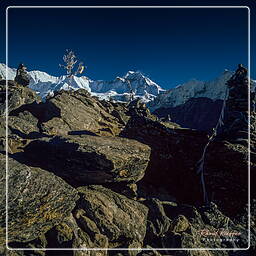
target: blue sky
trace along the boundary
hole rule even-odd
[[[166,89],[194,78],[202,80],[211,80],[220,74],[225,68],[234,70],[239,62],[247,66],[248,37],[247,32],[247,9],[159,9],[27,9],[9,9],[9,66],[16,67],[19,62],[24,62],[30,70],[41,70],[53,75],[61,75],[65,72],[58,66],[62,61],[62,57],[66,48],[73,49],[87,67],[84,74],[92,79],[110,80],[123,75],[129,70],[139,70]]]

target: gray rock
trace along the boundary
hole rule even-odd
[[[145,240],[146,243],[151,243],[151,247],[153,244],[155,248],[159,248],[162,246],[161,241],[161,237],[163,237],[169,230],[171,222],[171,219],[167,217],[162,204],[160,200],[154,198],[144,202],[144,203],[149,209],[149,211],[147,219],[147,234]]]
[[[76,191],[62,180],[62,179],[53,175],[53,174],[38,168],[29,167],[18,162],[13,159],[9,158],[8,165],[8,215],[9,219],[8,226],[8,232],[9,242],[27,242],[37,238],[49,230],[54,226],[62,221],[65,217],[70,215],[70,213],[75,206],[75,202],[78,198]],[[0,156],[1,184],[1,195],[5,195],[5,156],[1,154]],[[0,211],[0,215],[1,237],[4,238],[5,214],[5,197],[1,197],[0,202],[1,206]]]
[[[25,154],[28,160],[28,164],[32,164],[54,172],[74,184],[101,184],[111,182],[119,182],[123,181],[128,182],[135,182],[139,180],[144,176],[145,170],[149,161],[150,153],[150,148],[147,146],[136,141],[118,137],[102,137],[86,135],[70,135],[63,137],[45,138],[33,141],[25,148]],[[44,159],[40,158],[43,151],[44,153]]]
[[[38,121],[38,119],[31,114],[31,113],[27,111],[19,112],[17,116],[9,116],[8,121],[8,126],[11,133],[16,134],[22,138],[31,138],[36,137],[39,133],[39,128],[37,127]]]
[[[87,217],[88,217],[96,223],[97,227],[103,235],[107,236],[109,240],[109,248],[116,248],[121,247],[128,248],[132,246],[134,248],[142,247],[146,232],[146,220],[148,211],[147,207],[136,201],[127,198],[101,186],[89,186],[87,187],[80,187],[78,190],[80,193],[81,198],[79,202],[78,207],[84,210]]]
[[[22,106],[28,105],[35,104],[41,102],[41,98],[36,94],[36,92],[29,88],[17,85],[15,82],[10,80],[9,82],[8,80],[8,113],[10,113],[15,110]],[[6,98],[6,87],[5,83],[1,83],[0,84],[0,93],[1,97],[0,104],[0,115],[4,115],[6,108],[5,100]],[[5,80],[0,81],[4,81],[5,82]]]
[[[79,209],[75,211],[74,215],[78,224],[79,228],[77,232],[74,240],[72,244],[73,248],[103,248],[103,250],[86,252],[82,251],[78,251],[73,255],[88,255],[97,256],[97,252],[104,256],[105,255],[107,255],[107,251],[104,250],[104,248],[108,248],[109,244],[107,236],[103,235],[100,231],[95,222],[88,217],[87,217],[85,212],[83,209]]]

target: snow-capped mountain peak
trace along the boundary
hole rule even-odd
[[[225,95],[227,86],[226,83],[230,78],[234,72],[225,70],[222,74],[213,80],[209,81],[201,81],[194,79],[187,82],[160,94],[151,102],[149,104],[150,109],[153,111],[158,108],[163,107],[173,107],[184,104],[188,99],[193,98],[206,97],[215,100],[219,99],[223,99]]]
[[[132,92],[137,96],[142,97],[146,101],[155,97],[161,92],[159,91],[164,91],[160,86],[146,77],[140,72],[136,71],[129,71],[122,77],[117,77],[111,81],[93,81],[90,85],[92,92],[96,92],[102,94],[108,94],[113,96],[113,90],[116,94],[115,98],[119,97],[116,95],[128,94]]]
[[[82,88],[101,98],[107,99],[112,98],[116,100],[125,101],[129,100],[130,94],[132,92],[135,98],[138,97],[142,98],[143,100],[147,102],[152,99],[158,95],[160,91],[164,91],[160,86],[146,77],[140,72],[136,71],[128,71],[126,75],[122,77],[118,76],[114,80],[110,81],[96,80],[94,81],[85,76],[78,77],[74,75],[71,79],[64,75],[59,77],[50,75],[48,73],[36,70],[28,72],[30,78],[30,82],[29,87],[37,92],[42,98],[46,98],[47,94],[51,94],[55,91],[58,91],[62,89],[66,90],[71,89],[78,89]],[[0,74],[4,79],[8,75],[8,79],[14,80],[16,73],[16,69],[11,68],[7,67],[7,75],[6,74],[6,64],[0,64]]]
[[[28,72],[30,79],[29,87],[37,92],[44,99],[48,94],[52,94],[54,91],[74,89],[74,90],[82,88],[87,90],[93,95],[97,96],[103,99],[109,99],[111,98],[118,101],[129,101],[132,93],[134,98],[140,98],[146,102],[152,111],[158,108],[165,107],[175,107],[183,104],[191,98],[207,97],[213,100],[222,99],[224,98],[227,86],[226,83],[230,78],[234,72],[226,70],[219,76],[213,80],[209,81],[202,81],[195,79],[189,81],[176,87],[166,91],[161,88],[158,84],[154,82],[139,71],[129,71],[122,77],[118,76],[113,80],[109,81],[97,80],[94,81],[85,76],[78,77],[74,75],[71,79],[64,75],[59,77],[50,75],[48,73],[36,70]],[[16,73],[16,69],[7,67],[3,64],[0,63],[0,75],[4,78],[6,78],[6,69],[7,71],[8,79],[14,80]],[[252,80],[253,84],[252,87],[255,87],[255,81]]]

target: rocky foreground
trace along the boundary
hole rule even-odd
[[[91,96],[86,90],[68,91],[61,91],[50,97],[44,102],[30,89],[19,85],[13,81],[8,81],[9,93],[8,150],[9,154],[8,181],[8,247],[13,248],[25,248],[21,251],[10,251],[5,248],[5,146],[5,80],[0,80],[0,171],[1,194],[0,203],[0,255],[29,255],[33,256],[68,255],[82,256],[87,255],[145,256],[149,255],[206,256],[219,256],[254,255],[256,251],[256,229],[255,225],[256,197],[253,187],[251,193],[251,246],[249,250],[225,250],[231,248],[243,249],[248,247],[248,166],[248,136],[245,103],[248,97],[244,90],[246,81],[233,81],[230,85],[231,91],[224,120],[225,124],[217,138],[211,142],[206,152],[204,175],[210,203],[206,205],[203,199],[201,179],[196,173],[198,161],[209,138],[208,134],[198,130],[184,129],[174,123],[161,121],[149,112],[145,105],[136,100],[128,104],[105,101]],[[255,172],[255,148],[256,136],[255,113],[251,112],[251,156],[250,160],[251,172]],[[99,248],[99,250],[73,250],[60,251],[38,250],[25,250],[29,248]],[[163,248],[223,248],[224,250],[169,250]],[[121,250],[117,248],[137,248],[134,250]],[[102,248],[115,248],[116,250],[106,250]],[[147,248],[144,252],[138,248]]]

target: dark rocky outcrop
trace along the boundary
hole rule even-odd
[[[171,219],[166,215],[164,208],[161,201],[155,198],[154,198],[146,200],[147,201],[143,202],[149,209],[147,220],[147,235],[144,241],[145,244],[149,244],[154,248],[161,248],[162,246],[162,240],[161,240],[169,230],[170,228],[171,223]]]
[[[32,141],[24,150],[26,157],[30,161],[26,163],[31,164],[49,170],[62,177],[70,183],[74,185],[79,184],[102,184],[112,182],[136,182],[143,177],[150,158],[150,148],[134,140],[129,140],[124,138],[114,137],[102,137],[86,135],[70,135],[63,137],[46,138]],[[44,160],[40,157],[44,151]]]
[[[200,159],[204,146],[208,139],[205,133],[193,130],[176,128],[175,124],[171,127],[170,123],[168,126],[164,123],[137,115],[132,117],[127,124],[121,135],[128,138],[137,140],[151,147],[151,156],[149,165],[145,176],[142,181],[142,185],[146,183],[146,186],[152,185],[155,187],[162,187],[166,189],[180,201],[193,203],[200,203],[201,199],[200,185],[199,180],[196,174],[195,169],[196,162]]]
[[[253,143],[255,140],[255,114],[253,106],[253,98],[251,98],[251,129],[252,145],[250,159],[249,156],[248,145],[249,127],[248,88],[249,84],[247,77],[240,78],[233,77],[227,82],[229,90],[228,97],[226,101],[226,106],[223,119],[223,125],[218,129],[216,139],[210,144],[206,155],[205,166],[207,182],[212,192],[212,198],[220,207],[231,215],[236,214],[235,209],[239,209],[248,202],[248,166],[250,166],[251,172],[255,172],[256,165],[255,164],[255,148]],[[252,191],[252,195],[255,196],[255,192]],[[253,92],[250,97],[254,97]],[[232,200],[232,198],[236,198],[238,200]]]
[[[239,209],[248,202],[248,163],[254,172],[256,166],[254,161],[252,158],[251,162],[248,162],[248,148],[243,145],[231,143],[227,141],[213,141],[210,145],[207,151],[205,162],[205,174],[208,190],[210,194],[211,199],[218,204],[221,208],[223,210],[230,215],[234,215],[237,214],[237,209]]]
[[[8,125],[9,177],[10,214],[9,218],[10,248],[24,248],[24,251],[10,251],[7,255],[63,256],[103,255],[116,256],[155,255],[192,256],[250,256],[255,254],[255,218],[251,219],[251,251],[245,251],[211,251],[157,250],[153,248],[214,248],[245,248],[248,244],[247,230],[248,220],[246,209],[247,197],[247,187],[248,133],[245,128],[245,118],[231,118],[235,111],[242,111],[245,117],[245,104],[247,95],[240,92],[235,85],[244,85],[245,80],[231,81],[230,86],[236,88],[229,95],[223,128],[218,130],[218,135],[210,144],[205,154],[204,176],[211,203],[203,205],[200,176],[196,174],[198,161],[210,136],[205,132],[191,129],[183,129],[177,123],[163,122],[150,113],[143,102],[136,100],[127,104],[103,101],[91,96],[85,90],[57,92],[42,103],[33,91],[9,80],[11,105]],[[251,171],[255,170],[256,121],[255,112],[251,114]],[[53,251],[45,250],[27,252],[27,248],[96,248],[100,250]],[[5,119],[2,115],[0,126],[0,152],[5,150]],[[5,156],[1,155],[1,191],[4,195],[5,167]],[[1,208],[0,244],[4,244],[4,207]],[[5,108],[5,82],[0,81],[2,86],[1,109]],[[139,248],[135,250],[106,251],[102,248]],[[192,99],[190,117],[193,111],[197,111],[196,101]],[[236,232],[235,238],[227,240],[231,234],[220,234],[227,231]],[[0,254],[6,255],[7,249],[0,249]],[[3,195],[0,201],[2,206],[6,203]],[[203,115],[199,117],[201,123],[207,117]],[[252,203],[252,211],[254,215],[255,203]],[[141,247],[147,248],[149,251],[140,251]],[[252,187],[252,199],[256,196]]]
[[[228,97],[226,102],[226,106],[224,120],[224,125],[220,131],[221,136],[236,143],[240,140],[244,140],[244,141],[248,140],[248,132],[249,110],[249,103],[248,105],[249,98],[248,91],[249,85],[249,81],[247,77],[242,78],[244,79],[231,79],[227,82],[229,90]],[[253,101],[254,102],[255,93],[251,93],[251,102],[250,100],[251,108],[252,113],[254,109]]]

